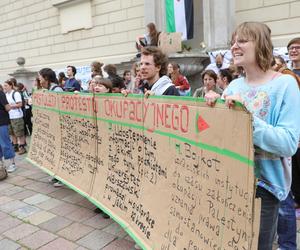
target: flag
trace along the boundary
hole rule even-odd
[[[194,21],[193,4],[193,0],[165,0],[166,2],[166,16],[167,32],[181,32],[182,34],[182,40],[186,40],[194,38],[193,37]]]

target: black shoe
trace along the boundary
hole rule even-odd
[[[94,212],[98,214],[103,213],[103,211],[99,208],[98,207],[94,209]]]
[[[13,144],[14,150],[16,152],[20,151],[19,150],[19,145],[17,144]]]
[[[102,217],[105,219],[109,219],[111,217],[109,215],[103,212]]]

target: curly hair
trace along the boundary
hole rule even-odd
[[[153,60],[156,67],[160,66],[161,67],[159,73],[159,75],[160,77],[167,74],[168,57],[157,47],[153,46],[150,46],[142,48],[141,54],[146,56],[151,55],[153,56]]]

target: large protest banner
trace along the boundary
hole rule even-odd
[[[202,100],[188,97],[151,97],[145,100],[143,96],[133,95],[126,97],[114,94],[104,94],[100,95],[44,92],[35,92],[33,96],[34,112],[34,131],[32,137],[28,160],[62,181],[105,211],[117,222],[145,249],[184,249],[188,250],[213,249],[223,250],[228,249],[257,249],[257,243],[260,211],[259,202],[255,197],[255,184],[251,116],[241,108],[229,109],[220,103],[213,108],[207,107]]]

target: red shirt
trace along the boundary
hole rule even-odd
[[[174,83],[177,88],[179,85],[179,89],[182,90],[188,90],[190,87],[190,85],[187,79],[183,75],[179,75],[173,83]]]

